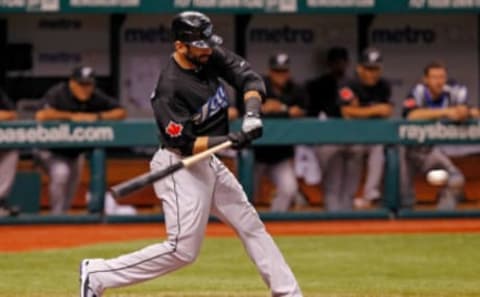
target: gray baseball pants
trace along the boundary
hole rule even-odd
[[[373,145],[369,146],[364,146],[367,154],[367,170],[365,183],[363,191],[363,197],[368,200],[374,200],[380,198],[381,194],[380,188],[383,177],[385,162],[385,158],[384,149],[383,145]]]
[[[399,151],[400,155],[400,186],[401,204],[403,208],[412,208],[415,204],[415,197],[413,181],[416,173],[420,172],[424,174],[433,169],[444,169],[449,173],[449,177],[446,186],[441,190],[438,208],[446,210],[454,208],[456,199],[461,193],[466,180],[460,171],[444,153],[440,149],[433,147],[400,147]]]
[[[49,196],[51,208],[51,213],[56,215],[64,213],[69,210],[76,193],[80,180],[84,162],[84,158],[83,154],[76,157],[67,157],[47,151],[40,151],[40,157],[43,166],[46,170],[49,176]]]
[[[249,202],[241,186],[231,172],[215,157],[211,157],[155,183],[154,187],[156,194],[162,201],[168,238],[163,243],[153,244],[141,250],[109,260],[99,259],[90,260],[88,267],[90,287],[100,296],[105,289],[129,285],[152,279],[176,270],[194,262],[199,253],[210,213],[214,215],[234,229],[240,238],[246,250],[274,297],[301,297],[302,293],[293,274],[273,240],[266,230],[254,208]],[[151,163],[151,170],[160,170],[179,161],[181,156],[161,148],[155,155]]]
[[[18,151],[12,150],[7,151],[0,151],[0,199],[6,199],[6,198],[10,192],[12,186],[14,182],[17,170],[16,169],[19,157]]]
[[[255,180],[258,184],[264,174],[268,176],[275,186],[276,192],[271,204],[270,210],[274,212],[286,212],[295,200],[298,192],[298,185],[294,170],[293,164],[291,159],[287,159],[274,164],[258,163],[255,166]],[[259,189],[259,185],[256,185],[256,189]]]
[[[326,211],[348,211],[353,209],[353,200],[361,180],[363,164],[364,147],[360,145],[322,145],[317,148],[317,154],[323,176],[322,182],[324,193],[324,200]]]

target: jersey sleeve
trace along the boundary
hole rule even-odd
[[[97,109],[98,107],[98,111],[106,111],[118,108],[122,108],[118,101],[106,94],[102,91],[98,89],[95,89],[92,100],[95,100],[96,106]]]
[[[404,118],[408,117],[408,114],[412,111],[418,108],[422,107],[423,97],[425,93],[425,88],[422,84],[418,84],[412,88],[405,99],[404,100],[402,106],[402,115]]]
[[[162,91],[156,90],[154,96],[151,101],[156,121],[160,131],[160,136],[164,146],[180,150],[183,155],[191,155],[196,137],[194,132],[194,128],[190,113],[187,108],[179,98],[176,98],[171,94]]]
[[[293,105],[298,105],[300,108],[305,109],[306,109],[309,101],[309,95],[305,87],[301,85],[295,85],[293,94],[294,96],[294,101]]]
[[[338,94],[338,98],[337,101],[339,106],[348,106],[353,104],[357,96],[354,90],[354,88],[351,83],[345,82],[339,84]]]
[[[452,103],[455,105],[469,105],[468,98],[468,90],[466,86],[464,85],[458,84],[448,85]]]
[[[384,103],[392,104],[391,98],[392,94],[392,90],[390,82],[386,81],[383,81],[384,87],[384,95],[381,102]]]
[[[60,97],[62,96],[61,92],[61,88],[60,85],[56,85],[47,90],[47,91],[42,98],[43,104],[43,108],[52,108],[61,110],[62,108],[60,105]]]
[[[232,52],[220,47],[216,47],[213,52],[212,57],[212,62],[214,66],[219,72],[220,76],[233,86],[238,90],[244,93],[248,91],[258,91],[263,97],[265,94],[265,86],[262,78],[259,74],[252,70],[250,64],[245,60]]]
[[[15,109],[15,105],[14,104],[7,95],[1,88],[0,90],[0,110],[13,110]]]

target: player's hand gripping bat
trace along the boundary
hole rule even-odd
[[[166,177],[183,168],[186,168],[224,149],[228,148],[232,146],[232,142],[229,140],[220,144],[209,149],[184,159],[162,170],[158,171],[149,172],[141,175],[129,180],[123,182],[119,184],[112,187],[110,191],[115,198],[120,198],[118,197],[124,196],[142,188],[159,180]]]

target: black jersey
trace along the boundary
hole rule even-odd
[[[43,97],[46,107],[50,107],[61,111],[80,112],[101,112],[111,110],[120,107],[120,104],[114,99],[110,97],[98,89],[95,89],[90,99],[86,101],[80,101],[76,99],[70,90],[66,81],[52,86]]]
[[[178,149],[184,155],[192,154],[193,145],[197,136],[220,136],[228,133],[228,99],[224,88],[218,78],[222,78],[240,92],[254,90],[260,92],[263,96],[265,87],[261,77],[251,69],[249,64],[242,58],[229,51],[216,46],[207,64],[197,70],[189,70],[181,68],[174,59],[170,58],[162,71],[151,101],[159,131],[161,141],[163,146]]]
[[[348,81],[344,84],[341,84],[339,91],[340,105],[344,106],[352,104],[355,98],[358,99],[358,104],[361,106],[369,106],[374,104],[385,103],[390,103],[391,91],[391,87],[389,82],[385,79],[381,79],[373,86],[364,86],[358,78],[353,79]]]
[[[44,102],[46,108],[50,107],[61,111],[76,112],[102,112],[118,108],[120,108],[120,104],[114,99],[97,89],[95,89],[90,99],[86,101],[80,101],[75,98],[66,82],[61,82],[51,87],[46,93],[43,98]],[[85,150],[79,149],[66,148],[64,149],[51,149],[51,151],[64,157],[71,158],[75,158]]]
[[[307,81],[306,87],[309,97],[309,101],[307,107],[307,115],[313,117],[319,117],[320,112],[324,112],[328,117],[337,118],[341,117],[340,108],[338,104],[338,81],[333,75],[329,73],[308,82]]]
[[[297,106],[304,108],[307,101],[307,94],[304,88],[292,81],[289,81],[283,89],[280,94],[275,92],[273,88],[272,83],[269,77],[265,77],[264,79],[266,87],[266,98],[274,99],[279,101],[288,107]],[[293,158],[294,154],[293,146],[280,146],[261,146],[255,148],[255,159],[259,162],[269,164],[274,164],[290,158]],[[288,110],[284,112],[268,113],[262,113],[263,116],[267,118],[289,118]]]

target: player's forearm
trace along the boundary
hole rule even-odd
[[[4,110],[0,110],[0,121],[4,121],[13,120],[17,119],[17,113],[14,111]]]
[[[217,145],[224,142],[228,140],[228,138],[225,134],[225,136],[205,136],[197,137],[195,140],[192,153],[197,154]]]
[[[446,110],[444,109],[434,109],[420,108],[412,111],[408,114],[407,119],[412,120],[433,120],[440,119],[446,117]]]
[[[341,112],[343,117],[349,119],[360,119],[369,118],[374,116],[372,111],[374,111],[369,107],[362,107],[348,106],[344,106],[346,107],[342,107]]]
[[[72,113],[67,111],[62,111],[55,109],[52,108],[49,108],[38,111],[35,116],[36,120],[40,121],[59,120],[70,120],[72,116]]]
[[[363,107],[351,106],[347,106],[342,108],[342,114],[347,118],[370,118],[374,117],[376,118],[380,117],[381,118],[385,118],[389,117],[393,113],[393,109],[391,105],[386,103],[384,104],[377,104],[370,106]]]
[[[99,113],[99,119],[104,120],[121,120],[125,119],[127,114],[125,109],[121,108],[116,108],[111,110]]]

